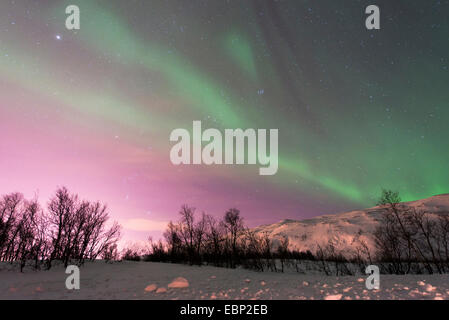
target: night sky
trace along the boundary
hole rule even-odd
[[[150,233],[157,238],[169,219],[176,219],[180,206],[185,203],[218,217],[231,207],[239,208],[249,226],[271,223],[287,218],[297,219],[373,206],[383,187],[399,190],[403,200],[411,200],[449,192],[449,1],[420,0],[370,1],[342,0],[296,1],[142,1],[47,1],[5,0],[0,2],[0,194],[18,191],[29,197],[37,195],[43,205],[58,186],[65,186],[82,197],[108,203],[112,217],[123,224],[125,239],[145,239]],[[275,176],[259,176],[258,165],[222,166],[174,166],[170,161],[170,132],[176,128],[191,129],[193,120],[201,120],[204,128],[279,128],[279,170]],[[71,4],[79,5],[81,12],[81,30],[65,29],[65,7]],[[365,8],[371,4],[379,5],[381,12],[381,30],[367,31]]]

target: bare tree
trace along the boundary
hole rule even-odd
[[[221,258],[223,254],[223,243],[225,240],[225,233],[224,229],[223,224],[217,222],[215,218],[211,216],[206,216],[207,229],[206,236],[206,250],[211,259],[213,264],[217,266],[221,265],[222,260]]]
[[[437,226],[438,248],[438,253],[439,259],[444,263],[445,273],[449,268],[449,215],[447,214],[439,216]]]
[[[70,231],[68,231],[68,227],[71,223],[72,218],[74,214],[74,208],[78,199],[76,196],[70,195],[67,189],[64,187],[58,189],[54,197],[50,201],[48,205],[49,219],[49,234],[52,244],[52,251],[48,259],[48,269],[50,269],[54,260],[62,260],[63,258],[64,248],[70,240]]]
[[[273,259],[272,250],[272,241],[268,232],[264,232],[262,235],[262,255],[265,260],[265,265],[266,263],[267,268],[271,269],[271,271],[277,271],[275,260]]]
[[[383,189],[378,205],[385,207],[386,211],[383,215],[381,223],[377,228],[375,232],[375,240],[378,251],[379,258],[382,260],[390,260],[393,273],[409,273],[410,271],[413,258],[413,249],[412,234],[410,229],[407,225],[407,221],[404,216],[400,203],[401,200],[398,192]],[[405,262],[405,270],[403,265]]]
[[[168,250],[168,255],[169,255],[172,262],[176,262],[182,260],[181,256],[183,252],[182,246],[182,242],[181,238],[179,225],[175,224],[171,221],[170,221],[168,225],[166,230],[163,235],[167,244]]]
[[[195,208],[188,207],[187,205],[183,205],[180,212],[181,218],[179,224],[179,230],[181,239],[190,263],[193,264],[195,259],[194,254],[195,256],[195,237],[196,235],[194,221]]]
[[[117,244],[109,244],[111,245],[107,245],[101,255],[101,258],[107,262],[115,261],[119,259],[119,255],[118,251]]]
[[[91,203],[87,201],[80,201],[77,195],[70,194],[66,188],[59,188],[49,202],[46,213],[40,206],[37,200],[27,201],[19,193],[3,196],[0,202],[0,260],[7,261],[18,261],[22,270],[28,261],[32,261],[37,269],[45,260],[47,268],[51,268],[53,261],[57,260],[63,262],[66,267],[70,261],[75,260],[81,265],[85,259],[96,259],[104,250],[109,249],[118,241],[120,234],[120,227],[116,222],[108,229],[106,225],[109,218],[106,207],[98,203]]]
[[[289,239],[288,237],[284,235],[281,239],[279,245],[277,249],[277,251],[281,264],[281,272],[284,272],[284,264],[285,264],[288,257],[289,252],[288,251],[289,243]]]
[[[231,267],[235,268],[234,267],[238,257],[238,253],[237,242],[238,238],[243,231],[244,230],[243,219],[240,215],[240,211],[234,208],[230,208],[225,214],[223,222],[225,228],[228,236],[228,245],[231,249]]]
[[[388,263],[389,272],[398,273],[402,274],[411,272],[412,266],[419,269],[422,265],[425,271],[430,274],[434,272],[443,273],[447,267],[448,256],[449,218],[445,214],[438,216],[425,211],[399,204],[400,199],[397,193],[384,190],[382,195],[380,204],[386,206],[386,212],[383,216],[382,220],[375,233],[375,237],[379,260],[384,261]]]
[[[14,252],[15,246],[20,229],[19,229],[17,224],[20,219],[21,206],[24,200],[22,194],[16,193],[11,194],[3,196],[3,197],[0,203],[0,257],[2,261],[12,261],[14,258]]]

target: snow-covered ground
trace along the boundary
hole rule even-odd
[[[111,264],[99,261],[86,263],[81,269],[81,290],[67,290],[65,286],[66,277],[65,270],[62,266],[55,267],[49,271],[35,271],[27,270],[22,274],[8,264],[0,264],[0,299],[431,299],[444,300],[449,299],[449,275],[409,275],[405,276],[389,275],[380,275],[380,290],[367,290],[365,286],[365,276],[350,276],[338,277],[315,274],[306,275],[293,272],[287,273],[257,272],[241,269],[230,269],[202,266],[203,267],[172,264],[145,262],[118,262]]]

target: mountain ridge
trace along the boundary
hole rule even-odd
[[[310,250],[313,253],[317,252],[318,246],[326,246],[331,240],[337,249],[348,254],[354,251],[361,241],[365,242],[369,249],[374,253],[375,245],[373,234],[382,217],[387,210],[386,206],[375,206],[370,208],[332,214],[328,214],[302,220],[284,219],[276,223],[262,225],[252,229],[259,235],[267,233],[272,240],[274,248],[278,245],[280,240],[286,235],[289,239],[289,248],[293,250],[304,251]],[[402,202],[398,205],[404,208],[413,208],[437,215],[442,214],[449,214],[449,193],[445,193],[418,200],[406,202]]]

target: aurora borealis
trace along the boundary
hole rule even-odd
[[[158,236],[168,219],[176,219],[179,207],[185,203],[219,217],[229,207],[238,206],[249,225],[275,222],[284,218],[301,219],[317,215],[373,206],[382,188],[399,190],[404,201],[449,192],[449,69],[449,1],[355,1],[351,0],[287,1],[152,1],[58,1],[7,1],[0,2],[0,194],[18,191],[45,202],[58,186],[64,185],[83,197],[108,203],[112,217],[123,223],[128,239],[145,239],[149,233]],[[173,166],[169,159],[171,131],[176,128],[190,128],[195,119],[212,128],[279,128],[279,170],[275,176],[259,176],[255,166]],[[365,7],[375,3],[381,8],[381,30],[368,31],[365,27]],[[81,11],[81,28],[77,31],[65,29],[65,6],[77,4]]]

